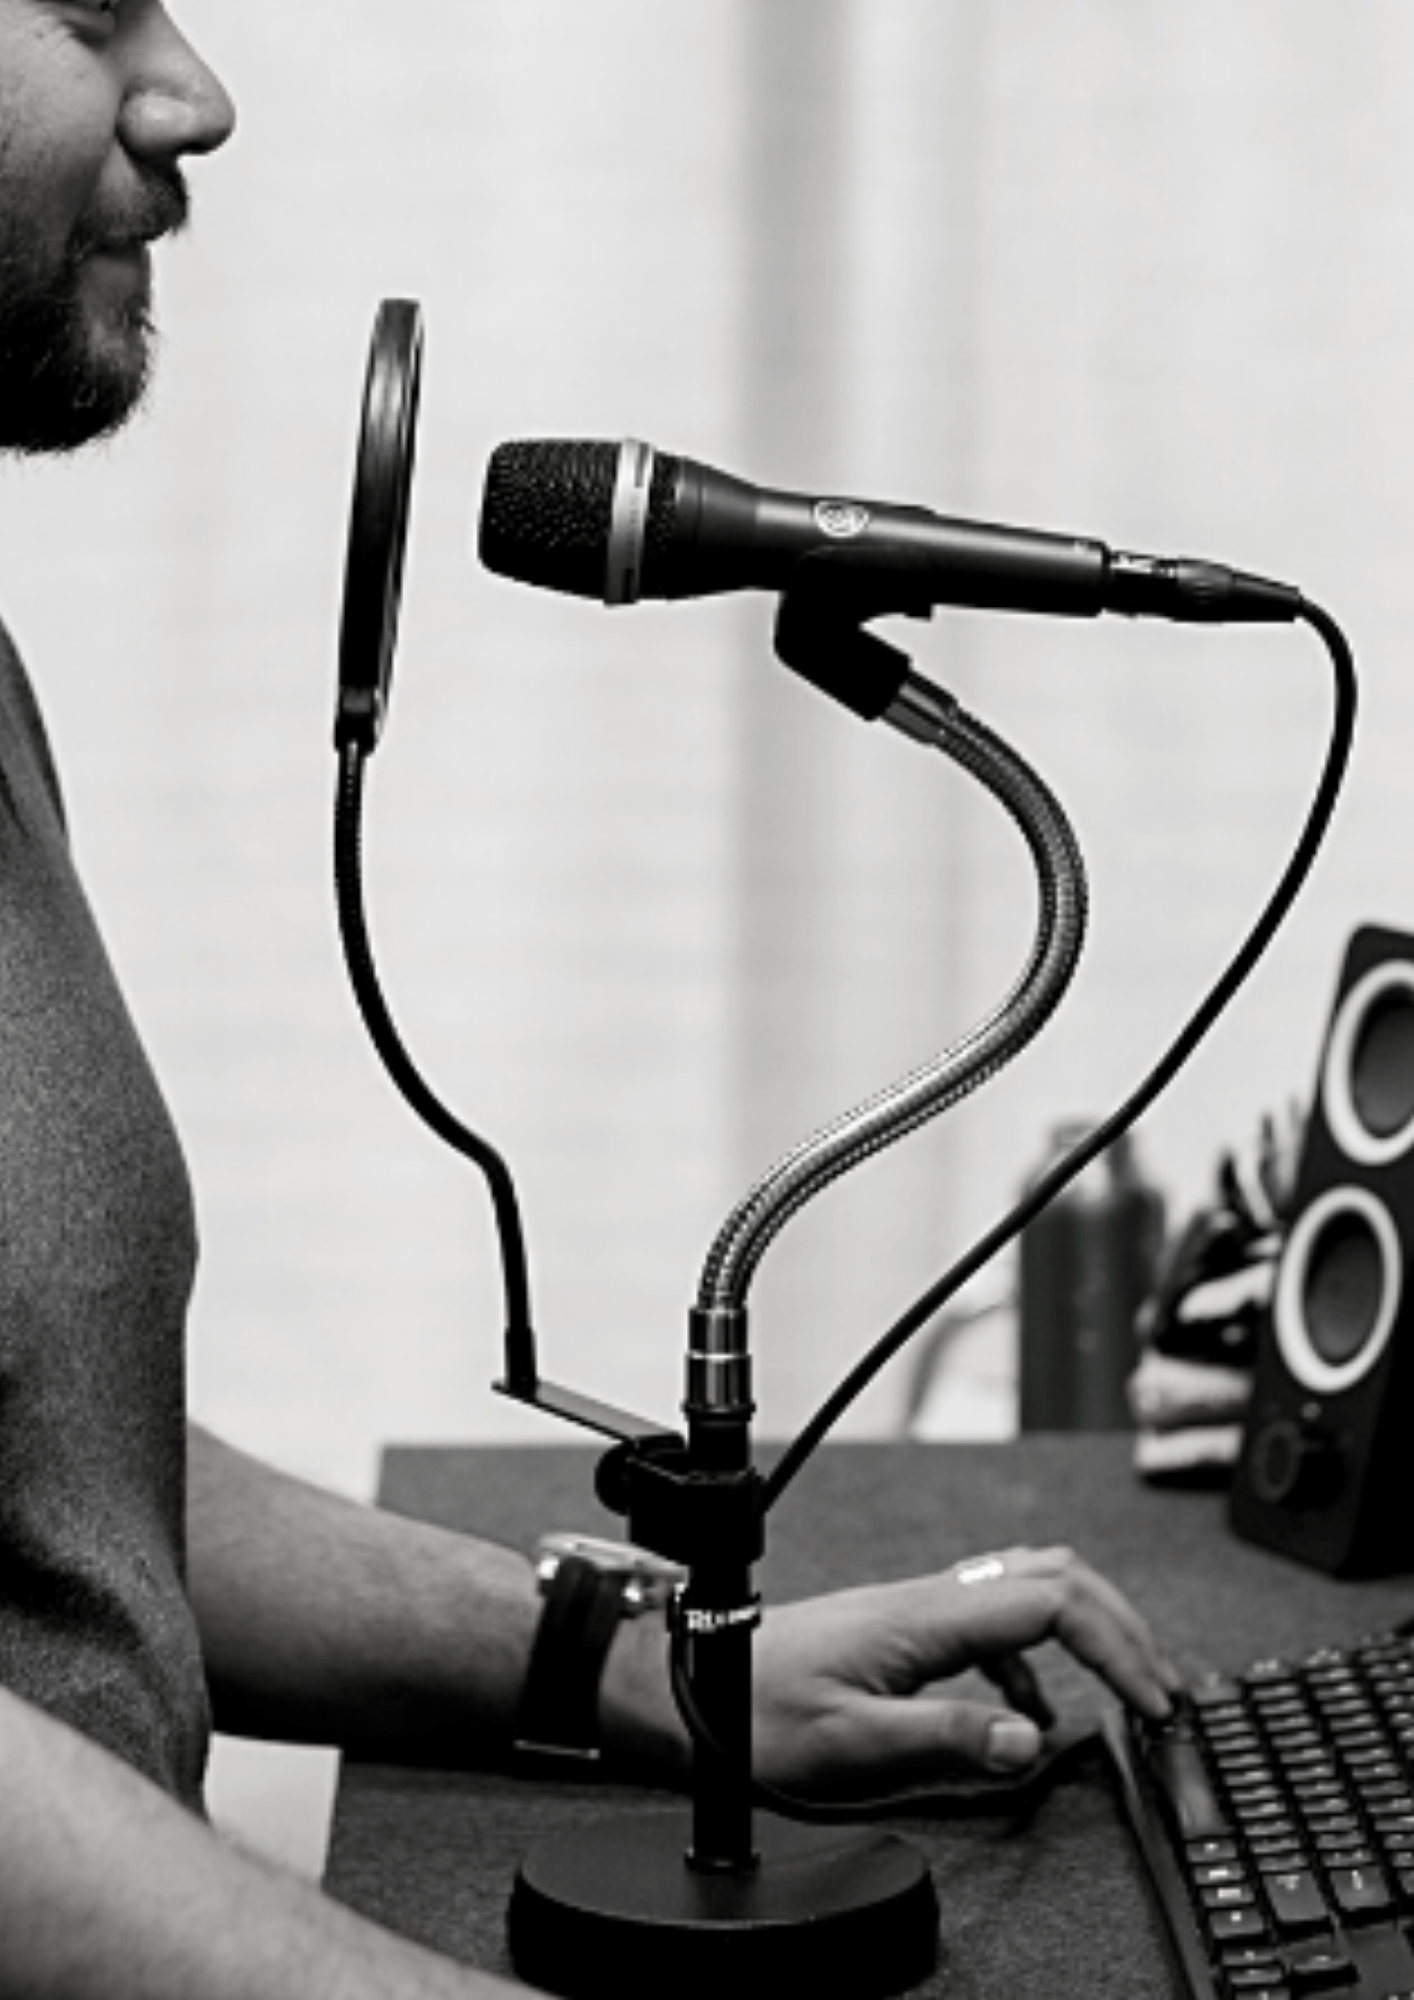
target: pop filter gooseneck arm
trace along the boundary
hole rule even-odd
[[[350,521],[339,660],[339,685],[334,737],[339,764],[335,825],[335,887],[341,937],[349,977],[363,1021],[386,1070],[409,1105],[439,1138],[478,1168],[487,1180],[498,1230],[504,1277],[507,1354],[534,1354],[527,1255],[517,1192],[508,1165],[494,1147],[455,1118],[424,1081],[396,1030],[379,981],[369,938],[362,886],[362,801],[365,764],[377,746],[388,707],[397,640],[421,384],[423,334],[420,308],[411,301],[387,300],[379,308],[371,343]],[[534,1389],[533,1375],[520,1377],[526,1390]]]

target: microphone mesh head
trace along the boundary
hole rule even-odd
[[[493,572],[532,585],[603,600],[620,444],[601,441],[540,439],[506,443],[495,449],[487,471],[479,531],[479,558]],[[677,460],[659,457],[655,462],[645,534],[644,567],[648,573],[671,535]]]
[[[550,439],[504,443],[493,454],[486,477],[479,541],[480,558],[492,571],[523,582],[593,598],[602,596],[618,450],[613,443]]]

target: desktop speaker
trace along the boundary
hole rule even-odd
[[[1243,1442],[1230,1497],[1230,1521],[1237,1535],[1337,1576],[1368,1577],[1414,1568],[1414,937],[1367,926],[1349,942],[1322,1053],[1270,1307],[1261,1333]]]

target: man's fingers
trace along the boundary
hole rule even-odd
[[[1042,1732],[1032,1720],[1015,1712],[969,1701],[927,1697],[892,1699],[873,1697],[853,1711],[848,1736],[848,1754],[819,1775],[818,1787],[839,1797],[911,1790],[950,1779],[981,1774],[1022,1775],[1035,1764],[1043,1748]]]
[[[1022,1654],[1001,1654],[993,1658],[980,1660],[979,1669],[1004,1695],[1011,1709],[1028,1718],[1044,1731],[1054,1726],[1057,1717],[1034,1669]]]
[[[949,1588],[948,1618],[980,1666],[1048,1638],[1055,1638],[1141,1711],[1156,1718],[1166,1715],[1179,1680],[1159,1650],[1146,1623],[1121,1594],[1066,1548],[1034,1550],[1018,1547],[980,1563],[961,1564],[944,1579]]]

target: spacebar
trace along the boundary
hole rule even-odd
[[[1180,1841],[1219,1837],[1230,1832],[1229,1823],[1210,1781],[1197,1746],[1188,1737],[1168,1736],[1151,1745],[1149,1768],[1166,1813]]]

